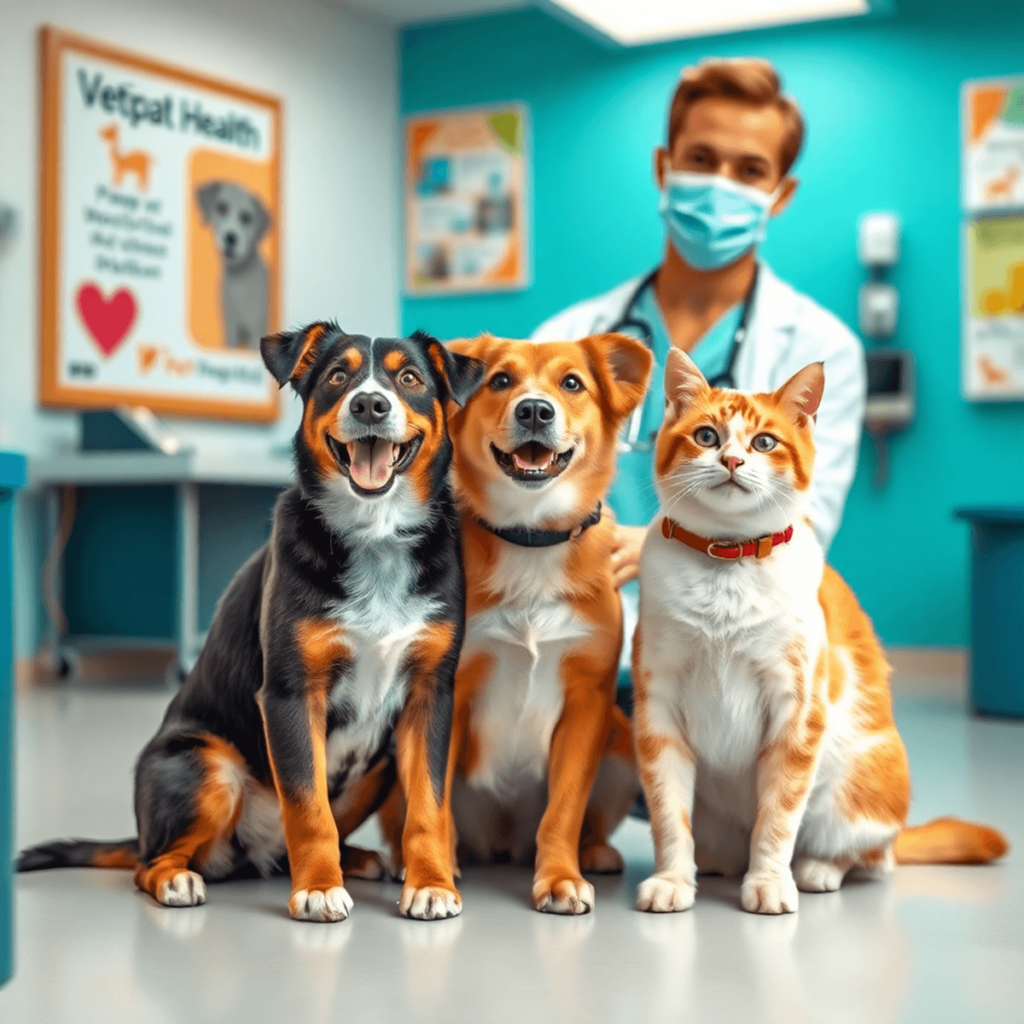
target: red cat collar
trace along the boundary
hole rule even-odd
[[[716,541],[701,537],[686,530],[668,517],[664,517],[662,523],[662,534],[667,539],[673,539],[713,558],[721,560],[737,560],[753,556],[759,559],[769,556],[775,546],[787,543],[791,540],[793,533],[793,525],[788,526],[784,531],[743,542]]]

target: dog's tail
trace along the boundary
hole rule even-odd
[[[105,842],[81,840],[58,840],[37,845],[22,851],[16,862],[16,871],[25,872],[65,867],[88,867],[122,869],[133,869],[137,866],[139,854],[138,839],[132,838],[114,842]]]
[[[993,828],[946,816],[920,826],[904,828],[895,841],[894,851],[897,864],[983,864],[1000,858],[1008,852],[1009,844],[1003,835]]]

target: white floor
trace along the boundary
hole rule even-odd
[[[482,1024],[561,1022],[779,1022],[1018,1024],[1024,1020],[1024,723],[969,719],[947,687],[943,697],[911,691],[896,702],[916,781],[915,821],[951,812],[999,825],[1017,848],[998,866],[899,868],[891,882],[848,885],[840,893],[803,897],[798,915],[763,919],[739,911],[737,882],[708,878],[692,912],[654,917],[631,910],[632,890],[651,868],[652,853],[645,825],[630,820],[615,839],[629,861],[625,878],[599,880],[597,912],[576,920],[540,915],[529,908],[529,872],[509,868],[469,870],[461,885],[465,908],[462,918],[429,924],[396,917],[397,885],[353,881],[356,908],[349,921],[331,926],[294,923],[286,915],[288,881],[236,882],[211,887],[205,907],[181,910],[163,909],[135,890],[128,872],[71,870],[20,875],[17,884],[17,961],[15,978],[0,993],[2,1024],[217,1022],[424,1022]],[[34,690],[20,699],[17,841],[22,845],[57,836],[118,837],[132,834],[131,775],[135,756],[160,720],[167,691],[92,687]]]

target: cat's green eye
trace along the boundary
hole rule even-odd
[[[755,435],[752,442],[752,448],[759,452],[765,453],[774,449],[779,444],[778,439],[771,435],[766,433]]]
[[[720,445],[720,439],[718,433],[711,427],[705,426],[697,429],[694,434],[694,438],[697,443],[703,447],[716,447]]]

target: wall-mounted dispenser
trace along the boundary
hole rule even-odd
[[[879,347],[867,352],[868,389],[865,428],[875,441],[876,461],[873,483],[876,490],[883,488],[889,473],[888,437],[908,426],[916,413],[916,392],[913,354],[907,348]],[[858,227],[858,258],[869,271],[870,279],[861,285],[858,298],[858,323],[862,336],[877,341],[888,341],[896,334],[899,314],[899,293],[895,287],[884,279],[885,270],[898,262],[901,250],[901,224],[895,213],[879,212],[862,215]]]

